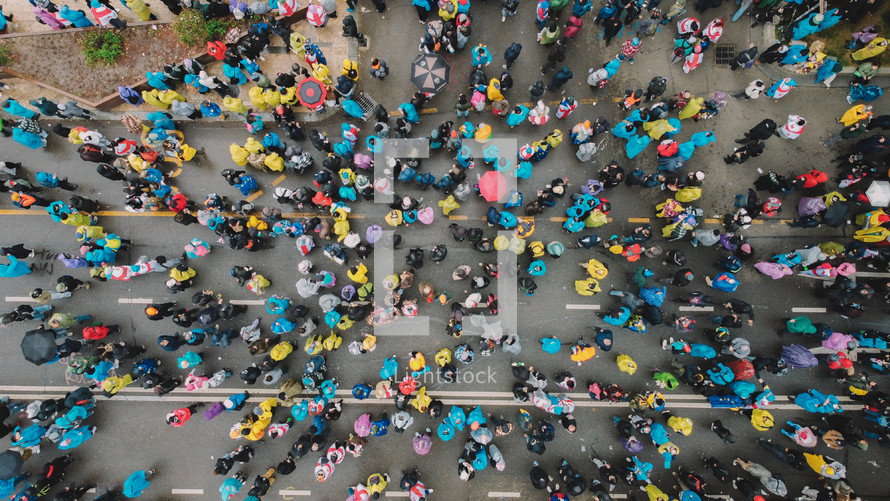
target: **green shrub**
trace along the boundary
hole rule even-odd
[[[0,45],[0,67],[5,67],[11,64],[14,60],[14,54],[9,47],[4,45]]]
[[[87,32],[81,39],[80,46],[88,64],[91,66],[98,64],[112,65],[118,58],[124,54],[123,38],[114,31],[110,30],[96,30]]]
[[[171,27],[181,43],[190,46],[195,46],[203,44],[207,41],[207,23],[202,14],[190,9],[186,9],[182,13],[172,24]]]
[[[172,23],[171,27],[181,43],[191,46],[197,46],[213,40],[218,40],[222,38],[234,24],[232,21],[215,19],[206,20],[200,13],[192,10],[186,10]]]

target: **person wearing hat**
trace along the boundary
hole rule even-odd
[[[154,320],[152,321],[160,320],[172,316],[176,313],[173,309],[178,305],[174,302],[168,302],[166,303],[153,303],[146,306],[144,311],[149,320]]]
[[[627,40],[623,43],[621,49],[621,53],[630,64],[634,64],[634,57],[641,49],[641,42],[639,38],[635,37],[633,39]]]
[[[71,292],[63,292],[45,291],[40,288],[35,288],[30,295],[34,302],[40,305],[47,305],[51,302],[60,299],[71,297]]]

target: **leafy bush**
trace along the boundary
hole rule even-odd
[[[91,66],[97,64],[112,65],[118,58],[124,54],[123,38],[114,31],[110,30],[96,30],[87,32],[81,39],[80,45],[82,53],[84,54],[87,64]]]
[[[207,20],[199,13],[193,10],[186,10],[172,23],[171,27],[181,43],[191,46],[198,46],[212,40],[217,40],[221,39],[233,24],[233,22],[224,20],[215,19]]]
[[[191,46],[196,46],[205,42],[206,34],[206,22],[203,15],[193,10],[186,9],[172,24],[171,27],[181,43]]]
[[[0,45],[0,67],[4,67],[10,65],[14,60],[14,54],[9,47],[4,45]]]

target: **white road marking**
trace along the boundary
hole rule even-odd
[[[517,498],[521,497],[521,492],[505,492],[491,491],[487,493],[489,498]]]
[[[262,305],[266,303],[266,300],[258,299],[252,299],[248,300],[231,300],[230,303],[234,305]]]
[[[171,489],[171,494],[196,495],[203,495],[204,491],[203,489],[179,489],[173,488],[175,489]]]
[[[791,312],[798,313],[826,313],[827,309],[823,307],[793,307]]]
[[[385,494],[386,497],[409,497],[409,493],[405,492],[397,491],[386,491]]]
[[[567,310],[599,310],[601,305],[595,304],[591,305],[589,304],[566,304],[565,306]]]
[[[4,301],[11,302],[36,302],[36,300],[28,296],[28,297],[24,296],[18,297],[20,296],[6,296]]]
[[[680,306],[679,309],[681,311],[693,311],[710,312],[714,311],[714,306],[706,306],[702,307],[694,306]]]
[[[279,496],[284,496],[288,495],[293,496],[311,496],[311,491],[307,490],[295,490],[283,489],[278,492]]]
[[[126,304],[150,304],[154,302],[152,298],[119,298],[117,303]]]

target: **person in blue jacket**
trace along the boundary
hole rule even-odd
[[[72,23],[73,26],[77,28],[85,28],[94,26],[92,22],[88,19],[83,11],[70,9],[67,5],[63,5],[60,9],[59,16],[64,19]]]

